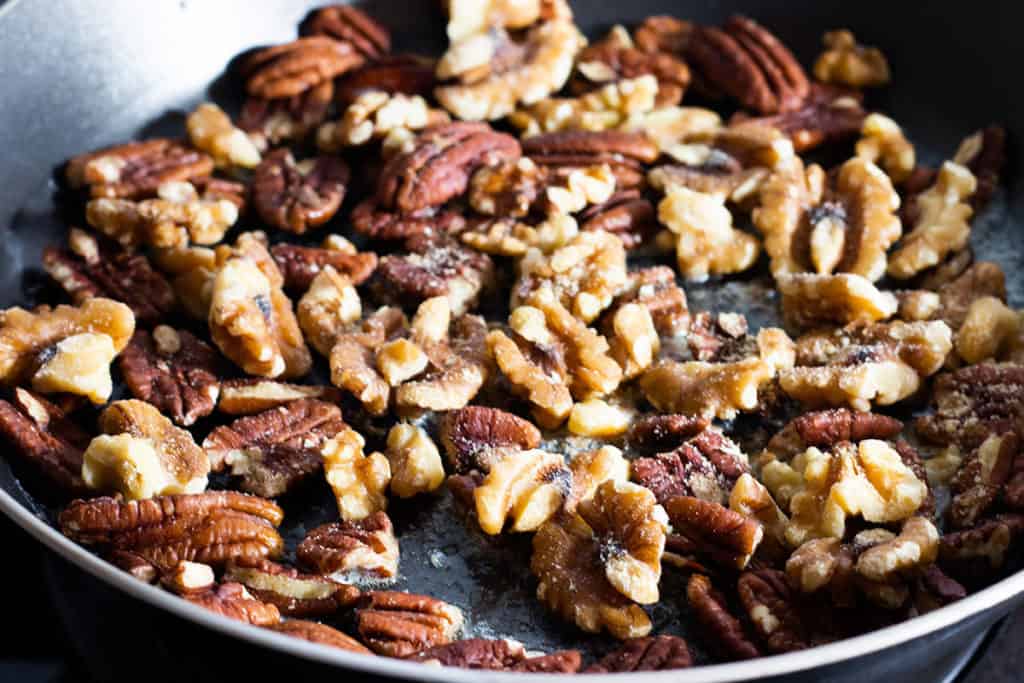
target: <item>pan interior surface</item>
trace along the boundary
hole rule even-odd
[[[24,0],[0,5],[0,81],[6,85],[0,104],[0,145],[4,152],[5,181],[0,188],[0,223],[10,231],[0,243],[0,306],[35,304],[49,285],[39,268],[41,248],[63,239],[67,216],[62,212],[56,178],[61,162],[76,153],[133,138],[182,132],[184,112],[206,98],[236,111],[242,94],[222,73],[232,58],[252,46],[288,40],[313,3],[273,0],[250,4],[239,0],[198,1],[66,0],[57,13],[47,3]],[[681,2],[638,0],[627,3],[575,0],[572,4],[581,28],[594,39],[614,23],[633,24],[652,14],[668,14],[704,22],[718,22],[736,11],[751,15],[777,32],[806,65],[818,54],[821,33],[832,28],[851,28],[865,44],[881,46],[892,64],[894,85],[867,103],[892,115],[910,136],[923,163],[936,164],[949,157],[963,136],[995,120],[1010,130],[1010,157],[1019,158],[1024,94],[1010,85],[1024,52],[1013,30],[1024,16],[1019,6],[999,2],[968,14],[961,3],[942,1],[927,4],[866,2]],[[530,538],[523,536],[484,537],[459,511],[448,494],[409,501],[394,500],[390,511],[401,546],[401,577],[395,588],[434,595],[461,607],[467,615],[466,637],[515,638],[531,650],[581,649],[588,658],[607,650],[613,641],[583,634],[546,612],[534,596],[535,584],[529,572]],[[1024,247],[1021,243],[1024,189],[1011,167],[996,198],[974,224],[972,241],[977,259],[997,261],[1006,272],[1011,305],[1024,305]],[[360,4],[390,27],[398,50],[440,52],[445,29],[432,1],[377,0]],[[774,322],[776,304],[756,281],[742,280],[687,288],[692,310],[745,311],[755,326]],[[312,488],[282,502],[287,514],[282,531],[291,549],[312,526],[336,519],[335,505],[326,488]],[[700,645],[685,610],[685,576],[669,570],[661,582],[662,601],[651,612],[655,632],[687,636],[692,647]],[[22,483],[5,460],[0,460],[0,487],[40,519],[52,523],[56,502],[31,494],[40,487]]]

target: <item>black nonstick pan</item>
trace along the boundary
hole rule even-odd
[[[46,279],[39,269],[41,248],[64,237],[65,222],[56,203],[58,165],[73,154],[129,139],[181,132],[183,114],[206,98],[236,110],[240,95],[222,74],[232,58],[251,46],[286,41],[314,3],[295,0],[61,0],[0,0],[0,260],[0,306],[32,304]],[[892,66],[895,84],[870,103],[893,116],[913,138],[922,162],[935,164],[950,156],[961,137],[995,120],[1008,127],[1011,159],[1017,158],[1024,135],[1024,92],[1016,83],[1024,46],[1018,35],[1024,11],[1017,3],[932,1],[928,3],[740,0],[712,1],[632,0],[628,2],[572,1],[578,24],[592,37],[616,23],[632,24],[659,12],[713,24],[738,11],[769,25],[807,65],[816,54],[824,30],[849,27],[867,44],[882,46]],[[137,581],[64,538],[52,527],[52,502],[34,497],[0,458],[0,509],[62,558],[46,571],[66,622],[100,678],[115,679],[134,671],[136,680],[226,680],[286,669],[293,677],[324,675],[448,681],[511,680],[510,675],[435,668],[333,650],[226,620]],[[460,519],[447,495],[391,509],[402,548],[402,580],[397,587],[440,596],[466,610],[469,636],[516,638],[533,651],[577,647],[592,655],[610,644],[559,625],[537,602],[528,568],[529,540],[486,541]],[[883,670],[909,678],[937,661],[954,660],[992,624],[1024,600],[1024,573],[1017,573],[959,602],[902,624],[812,650],[750,661],[630,676],[647,681],[776,680],[874,680]],[[1024,306],[1024,187],[1011,166],[996,198],[974,224],[972,242],[977,258],[999,262],[1007,274],[1011,305]],[[390,27],[401,49],[438,53],[443,47],[443,23],[432,0],[377,0],[360,4]],[[771,323],[773,305],[749,283],[735,283],[723,288],[688,288],[693,309],[747,310],[754,324]],[[656,631],[693,635],[683,600],[684,580],[667,577],[662,588],[665,598],[652,615]],[[282,528],[293,545],[311,525],[334,518],[333,502],[325,494]],[[137,609],[124,614],[125,595]]]

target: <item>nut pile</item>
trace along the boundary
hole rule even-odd
[[[675,601],[699,624],[700,650],[729,661],[808,648],[937,609],[997,579],[1024,525],[1024,313],[1011,308],[998,264],[971,261],[971,223],[998,188],[1006,137],[997,125],[969,136],[938,170],[918,165],[911,132],[872,106],[866,89],[890,83],[885,55],[845,30],[829,32],[811,73],[767,27],[740,15],[714,27],[661,15],[586,42],[567,0],[445,1],[449,48],[439,59],[392,53],[391,35],[378,20],[347,4],[314,10],[294,41],[249,53],[235,73],[248,98],[236,119],[210,102],[189,114],[184,137],[132,142],[76,156],[65,171],[87,221],[43,253],[44,266],[68,300],[0,311],[0,430],[31,487],[62,499],[60,531],[132,574],[226,617],[351,652],[488,670],[575,673],[683,668],[694,662],[683,638],[655,631],[651,607]],[[529,536],[535,595],[553,619],[625,641],[588,663],[578,651],[529,652],[517,641],[475,637],[471,606],[388,588],[401,573],[401,528],[387,513],[404,499],[446,496],[464,508],[468,534]],[[686,283],[712,288],[734,277],[759,277],[778,291],[780,327],[753,328],[739,312],[689,310]],[[287,542],[278,528],[314,485],[332,494],[328,521]],[[727,99],[740,110],[730,119],[690,103],[691,93]],[[799,155],[823,144],[843,163],[826,169]],[[672,595],[661,578],[682,573],[687,589]]]

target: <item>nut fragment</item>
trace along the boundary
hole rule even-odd
[[[754,627],[771,653],[782,653],[805,649],[810,645],[806,632],[807,627],[783,572],[769,569],[743,572],[738,582],[738,591],[740,599]]]
[[[713,645],[717,651],[732,659],[749,659],[761,656],[759,648],[748,638],[741,623],[729,610],[723,595],[713,587],[708,577],[702,574],[693,574],[688,581],[686,593],[688,604],[694,611],[697,619],[713,638]]]
[[[280,619],[280,613],[276,607],[258,600],[251,596],[241,584],[233,583],[223,583],[200,592],[186,592],[181,595],[185,600],[223,616],[258,626],[266,626],[278,623]]]
[[[362,606],[356,613],[357,628],[366,645],[379,654],[397,657],[403,657],[428,648],[450,643],[463,627],[463,614],[458,608],[439,600],[425,596],[395,591],[374,591],[364,594]]]
[[[723,566],[744,569],[764,537],[764,530],[759,522],[727,508],[715,502],[711,502],[688,496],[677,496],[665,501],[664,506],[674,531],[697,543],[698,549]]]
[[[625,641],[621,647],[609,653],[587,668],[583,673],[612,673],[642,671],[659,671],[688,668],[693,664],[686,641],[680,637],[669,635],[638,638]]]
[[[110,147],[74,157],[68,163],[65,174],[70,185],[74,188],[88,187],[92,197],[139,199],[155,195],[158,188],[166,183],[192,180],[208,176],[212,173],[214,165],[210,157],[175,140],[156,138],[148,140]]]
[[[963,140],[952,161],[968,168],[977,179],[977,186],[971,198],[971,205],[978,211],[985,206],[998,188],[1001,174],[1006,163],[1006,130],[998,125],[991,125],[974,133]]]
[[[308,290],[299,301],[297,307],[297,321],[309,344],[323,355],[329,357],[339,334],[362,317],[362,305],[354,284],[346,277],[340,274],[328,264],[312,281]]]
[[[326,478],[333,491],[338,507],[340,517],[345,521],[359,521],[387,508],[386,489],[391,477],[391,472],[388,459],[380,453],[363,455],[364,438],[352,429],[345,427],[324,443],[321,451]]]
[[[692,496],[708,501],[723,504],[727,501],[737,479],[748,471],[747,457],[733,441],[716,429],[705,429],[673,450],[660,453],[654,457],[639,458],[632,461],[631,468],[633,480],[652,491],[661,504],[677,496]]]
[[[509,122],[520,130],[523,138],[549,133],[584,130],[594,132],[621,129],[635,124],[636,120],[654,110],[659,90],[658,80],[652,75],[639,75],[598,86],[592,91],[575,98],[555,97],[541,100],[530,106],[514,112],[508,117]]]
[[[844,325],[856,321],[867,321],[872,322],[888,318],[896,313],[898,306],[896,297],[890,293],[878,290],[870,281],[858,275],[847,273],[828,275],[802,273],[778,275],[776,281],[782,300],[783,314],[787,324],[796,329],[811,328],[828,324]]]
[[[514,671],[537,673],[576,673],[581,665],[580,652],[573,650],[560,651],[545,655],[528,655],[522,644],[509,639],[493,640],[472,638],[426,649],[408,658],[413,661],[439,665],[481,670]]]
[[[235,166],[243,168],[253,168],[260,163],[260,152],[242,129],[235,127],[226,113],[215,104],[203,102],[186,119],[186,125],[191,142],[198,149],[208,153],[213,159],[216,166],[223,168],[229,168]]]
[[[525,451],[537,448],[541,441],[540,431],[530,422],[510,413],[494,408],[479,406],[469,406],[448,412],[441,418],[440,439],[452,468],[456,473],[465,474],[471,470],[488,471],[493,463],[510,451]]]
[[[82,544],[113,550],[132,551],[165,572],[172,569],[181,561],[194,561],[218,567],[233,559],[258,559],[277,556],[283,551],[283,542],[276,529],[284,515],[277,505],[258,497],[227,491],[208,491],[200,494],[167,496],[135,501],[124,501],[108,497],[72,502],[59,516],[60,528],[65,535]]]
[[[255,169],[252,190],[253,203],[261,218],[272,226],[297,234],[303,234],[309,230],[320,226],[332,218],[341,206],[350,174],[344,161],[336,157],[323,156],[296,162],[291,152],[284,148],[269,153]]]
[[[63,392],[86,397],[94,404],[100,405],[106,402],[112,391],[112,380],[110,376],[110,366],[117,353],[110,336],[105,334],[81,333],[64,338],[42,352],[37,359],[38,367],[31,377],[32,389],[42,393],[59,393]]]
[[[21,387],[16,387],[11,401],[0,400],[0,432],[13,447],[13,451],[29,462],[64,491],[79,492],[85,488],[81,477],[83,453],[89,442],[90,435],[69,419],[59,407]]]
[[[950,489],[953,496],[949,510],[949,518],[955,528],[966,528],[972,526],[993,506],[1002,494],[1012,471],[1017,469],[1015,464],[1020,448],[1019,438],[1014,432],[1001,435],[991,435],[965,457],[950,482]]]
[[[635,188],[643,184],[645,177],[643,165],[653,163],[660,154],[659,147],[642,132],[618,131],[586,131],[572,130],[529,137],[523,140],[523,153],[550,173],[565,174],[577,169],[607,164],[616,178],[616,187],[621,190]]]
[[[571,491],[572,477],[561,456],[539,450],[532,450],[511,454],[493,463],[483,483],[473,491],[478,522],[483,532],[493,535],[501,533],[507,519],[511,521],[510,532],[533,532],[559,510]]]
[[[289,619],[279,623],[266,626],[265,628],[293,637],[363,655],[373,655],[373,653],[353,638],[329,626],[316,622],[298,619]]]
[[[916,166],[916,157],[914,147],[905,137],[902,130],[896,122],[882,114],[874,113],[865,118],[861,131],[862,137],[855,148],[857,156],[878,164],[884,169],[895,184],[900,184],[907,180]]]
[[[391,579],[398,575],[399,548],[390,520],[384,512],[377,512],[359,521],[348,521],[329,523],[310,530],[298,546],[296,553],[300,562],[333,580],[345,582],[362,578],[374,580]]]
[[[230,563],[224,574],[224,580],[240,583],[259,600],[276,606],[283,615],[290,617],[325,616],[354,605],[361,592],[352,586],[317,575],[300,574],[296,569],[265,560],[255,562]]]
[[[969,364],[995,358],[1001,358],[1018,337],[1021,329],[1021,320],[1019,315],[995,297],[983,296],[972,302],[955,339],[956,352]]]
[[[439,451],[429,436],[422,428],[406,423],[398,423],[388,433],[386,454],[392,474],[390,485],[391,491],[402,499],[438,489],[444,481],[444,470]]]
[[[328,266],[347,277],[354,285],[362,284],[372,274],[377,264],[377,256],[372,252],[357,252],[353,245],[339,236],[328,236],[321,248],[282,243],[271,246],[270,252],[283,275],[285,290],[297,292],[304,292],[308,290],[314,278]]]
[[[337,403],[341,396],[334,387],[318,385],[305,385],[291,384],[272,380],[250,379],[226,380],[222,383],[220,396],[217,406],[218,411],[231,415],[253,415],[295,401],[306,399],[319,399],[324,401]]]
[[[731,118],[733,126],[740,122],[776,130],[791,141],[793,149],[797,152],[807,151],[827,143],[838,142],[856,137],[860,133],[867,114],[862,105],[860,93],[844,87],[832,86],[820,83],[812,83],[809,95],[800,108],[766,116],[750,117],[740,111]]]
[[[967,583],[974,585],[991,578],[1003,567],[1012,543],[1017,540],[1024,529],[1024,516],[1017,514],[1002,514],[983,521],[971,528],[942,535],[939,547],[939,562],[942,568]]]
[[[869,580],[882,582],[891,580],[895,577],[926,566],[934,562],[938,554],[939,544],[939,534],[934,525],[924,517],[911,517],[903,523],[899,536],[869,548],[859,555],[855,567],[856,572]]]
[[[390,51],[391,43],[389,30],[357,7],[339,4],[322,7],[313,12],[303,26],[303,34],[325,36],[349,43],[368,60],[378,60]]]
[[[364,59],[350,42],[337,40],[324,36],[310,36],[283,44],[258,50],[244,59],[240,67],[246,81],[246,91],[251,95],[266,99],[278,99],[296,96],[363,64]]]
[[[823,40],[826,49],[818,58],[813,69],[815,77],[820,81],[828,83],[836,83],[856,88],[876,87],[888,84],[890,80],[890,70],[887,60],[878,48],[859,46],[852,31],[842,29],[825,33]]]
[[[360,331],[353,332],[338,336],[331,352],[330,360],[332,384],[352,393],[372,415],[380,415],[387,411],[390,395],[390,387],[377,370],[375,360],[376,350],[386,341],[404,331],[408,323],[400,309],[384,307],[364,320]]]
[[[991,434],[1001,434],[1024,427],[1024,403],[1021,391],[1024,380],[1024,367],[1014,364],[982,363],[939,376],[935,382],[933,399],[935,407],[935,414],[919,417],[915,424],[916,431],[928,441],[942,445],[955,444],[968,451],[977,447]]]
[[[300,142],[306,139],[325,119],[335,94],[334,81],[326,81],[300,94],[288,98],[272,99],[250,96],[246,98],[239,116],[238,123],[261,152],[283,143]]]
[[[339,153],[343,148],[364,145],[373,140],[384,138],[398,130],[414,131],[449,122],[446,112],[430,108],[423,97],[398,93],[389,93],[377,90],[369,90],[360,94],[348,105],[339,121],[322,125],[317,133],[317,144],[321,151],[329,153]]]

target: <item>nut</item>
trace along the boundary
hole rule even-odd
[[[856,155],[883,168],[895,184],[903,183],[909,178],[916,166],[916,157],[914,147],[905,137],[902,130],[896,122],[882,114],[874,113],[865,118],[861,132],[862,137],[856,146]]]
[[[348,147],[364,145],[374,140],[385,138],[395,130],[414,131],[450,122],[447,113],[436,109],[431,109],[424,98],[418,95],[409,95],[373,90],[368,90],[359,94],[348,106],[337,122],[324,124],[318,131],[317,143],[320,150],[327,153],[337,153]]]
[[[360,94],[372,90],[428,97],[432,92],[436,83],[435,70],[436,60],[416,54],[398,54],[385,56],[357,70],[345,75],[339,82],[337,100],[345,104],[354,102]]]
[[[586,669],[582,673],[612,673],[642,671],[659,671],[688,668],[693,664],[686,641],[680,637],[669,635],[629,639],[619,648],[607,654]]]
[[[858,275],[847,273],[828,275],[801,273],[797,274],[781,274],[775,279],[782,301],[783,314],[787,325],[796,329],[817,327],[829,324],[843,325],[857,321],[873,322],[886,319],[894,315],[898,308],[897,298],[890,293],[881,291],[868,280]]]
[[[723,206],[724,199],[694,191],[682,186],[673,185],[668,188],[665,198],[658,204],[659,220],[678,236],[676,246],[678,267],[684,278],[694,281],[705,281],[710,274],[726,274],[744,271],[754,263],[760,251],[760,246],[755,237],[733,229],[731,213]]]
[[[993,297],[1001,301],[1006,301],[1006,294],[1005,276],[1002,270],[997,264],[990,262],[976,262],[947,281],[941,283],[936,288],[940,298],[942,313],[941,318],[954,330],[959,330],[966,318],[972,304],[977,300],[984,297]]]
[[[340,392],[330,386],[290,384],[272,380],[250,379],[226,380],[221,385],[221,392],[217,407],[220,412],[232,415],[252,415],[296,401],[304,399],[318,399],[328,402],[337,403],[340,399]]]
[[[398,423],[388,433],[386,454],[392,474],[390,485],[392,493],[403,499],[422,493],[433,491],[440,487],[445,478],[444,468],[439,451],[429,436],[422,428],[406,423]]]
[[[886,173],[870,162],[856,156],[842,165],[833,183],[828,182],[822,169],[814,164],[805,170],[801,161],[796,159],[773,173],[761,187],[761,206],[753,212],[753,222],[765,237],[765,249],[772,261],[771,268],[774,276],[810,270],[820,273],[849,272],[875,282],[886,273],[886,250],[899,238],[902,228],[896,212],[901,201]]]
[[[259,600],[274,605],[286,617],[307,617],[326,616],[345,608],[353,606],[360,596],[360,591],[352,586],[317,575],[301,574],[296,569],[265,560],[249,563],[230,563],[224,574],[224,580],[241,584]]]
[[[606,202],[589,207],[580,213],[580,229],[584,231],[602,231],[617,235],[627,250],[639,247],[653,235],[657,227],[656,212],[653,204],[636,190],[624,190],[612,194]]]
[[[154,262],[171,280],[172,287],[182,307],[188,315],[198,320],[205,320],[208,314],[213,285],[217,271],[226,256],[225,250],[219,253],[210,248],[193,246],[176,248],[154,249],[151,255]]]
[[[305,398],[291,401],[256,414],[240,418],[229,424],[214,428],[202,443],[210,459],[214,470],[218,471],[226,466],[230,466],[233,475],[242,477],[241,488],[270,498],[281,495],[318,470],[321,465],[320,451],[328,441],[346,429],[338,406],[314,399]]]
[[[209,565],[192,562],[181,562],[161,577],[160,583],[170,591],[180,595],[194,594],[211,590],[216,584],[214,571]]]
[[[900,534],[891,540],[874,546],[864,551],[858,556],[855,569],[858,574],[871,581],[885,582],[906,573],[916,570],[933,563],[937,558],[939,546],[939,534],[934,525],[924,517],[911,517],[903,523]]]
[[[603,439],[611,439],[623,434],[628,430],[633,415],[632,411],[608,403],[600,399],[594,398],[574,404],[568,419],[567,428],[574,435]]]
[[[1002,494],[1012,473],[1017,469],[1015,464],[1020,448],[1019,438],[1014,432],[1001,435],[991,435],[965,457],[950,481],[950,489],[953,496],[949,510],[949,518],[955,528],[963,529],[973,526],[979,521]]]
[[[627,380],[642,374],[653,362],[660,350],[660,339],[650,311],[647,307],[639,303],[623,303],[610,314],[605,327],[610,329],[608,336],[612,355],[623,370],[623,378]]]
[[[679,533],[697,544],[699,552],[705,553],[716,562],[726,567],[744,569],[763,538],[764,530],[759,522],[716,503],[688,496],[676,496],[663,503],[674,532]]]
[[[469,205],[479,213],[489,216],[520,218],[528,214],[544,188],[546,175],[533,161],[526,157],[480,167],[471,178],[468,196]]]
[[[964,139],[953,158],[954,162],[967,167],[977,179],[977,186],[971,198],[971,203],[975,210],[979,210],[986,205],[999,186],[1000,176],[1006,163],[1006,130],[998,125],[991,125],[976,132]]]
[[[539,655],[529,656],[521,643],[507,639],[493,640],[474,638],[454,642],[447,645],[436,646],[417,653],[407,659],[428,664],[481,670],[512,671],[539,673],[576,673],[581,665],[581,654],[575,650],[558,651],[548,655]]]
[[[153,323],[170,314],[176,307],[175,295],[170,285],[161,274],[153,270],[146,256],[128,252],[112,244],[99,242],[95,236],[77,228],[71,228],[68,239],[68,249],[47,246],[43,253],[43,268],[69,295],[77,305],[91,298],[102,297],[122,302],[130,307],[137,321]]]
[[[574,130],[531,136],[522,142],[524,154],[549,173],[565,174],[577,169],[607,164],[616,178],[616,187],[620,190],[633,189],[643,185],[645,178],[644,165],[654,162],[660,154],[659,147],[642,132],[610,131],[583,131]]]
[[[377,653],[394,657],[404,657],[428,648],[450,643],[462,628],[464,616],[458,608],[439,600],[425,596],[395,591],[373,591],[364,594],[361,608],[356,611],[357,628],[364,643]]]
[[[362,305],[354,284],[345,276],[340,274],[329,264],[313,279],[308,290],[298,302],[297,315],[299,326],[311,346],[323,355],[329,357],[339,334],[362,318]]]
[[[748,472],[744,472],[735,482],[729,495],[728,505],[729,509],[760,522],[765,533],[765,538],[759,548],[762,553],[771,557],[783,557],[788,551],[785,540],[785,529],[789,522],[788,517],[783,513],[767,488]]]
[[[598,86],[592,91],[574,98],[555,97],[541,100],[528,107],[516,111],[509,115],[508,121],[520,130],[523,137],[563,131],[603,131],[621,129],[636,122],[654,109],[659,91],[659,83],[654,75],[639,75]]]
[[[270,99],[250,96],[246,98],[239,116],[238,126],[245,131],[260,151],[265,151],[269,148],[277,145],[303,141],[324,121],[335,95],[334,82],[329,80],[292,97],[280,99]]]
[[[494,408],[479,406],[468,406],[443,414],[440,425],[440,440],[452,468],[456,473],[464,474],[472,470],[487,472],[495,462],[510,451],[525,451],[535,449],[539,446],[541,439],[540,431],[530,422],[510,413]]]
[[[974,212],[968,201],[977,188],[977,181],[969,169],[954,162],[947,161],[943,165],[934,184],[927,190],[916,196],[914,209],[916,217],[912,230],[903,239],[892,255],[887,274],[898,279],[907,279],[926,269],[942,262],[948,255],[965,248],[970,235],[970,219]]]
[[[148,246],[166,248],[187,246],[191,243],[203,245],[215,244],[222,240],[227,230],[237,222],[239,214],[238,206],[228,199],[207,194],[200,196],[195,186],[185,181],[163,183],[156,190],[157,198],[138,200],[102,197],[90,200],[86,207],[86,219],[89,225],[101,233],[117,241],[124,247]]]
[[[809,95],[799,108],[772,115],[752,117],[738,111],[730,120],[733,126],[740,122],[776,130],[791,141],[793,149],[797,152],[808,151],[824,144],[837,142],[856,137],[861,131],[867,112],[863,109],[861,93],[849,89],[815,82],[811,84]]]
[[[11,401],[0,400],[0,433],[13,446],[12,451],[31,463],[51,481],[63,490],[76,493],[85,489],[81,477],[83,452],[90,440],[90,435],[69,419],[59,407],[25,389],[16,387]]]
[[[719,89],[737,100],[746,108],[763,113],[772,113],[797,109],[809,94],[810,84],[800,64],[786,47],[766,29],[747,17],[733,15],[722,29],[699,25],[690,37],[686,48],[689,60],[711,86]]]
[[[215,164],[209,156],[175,140],[158,138],[106,148],[74,157],[68,162],[65,174],[69,184],[74,188],[88,187],[91,197],[135,199],[154,196],[158,188],[166,183],[186,181],[208,176],[212,173]]]
[[[316,622],[297,619],[290,619],[264,627],[277,632],[307,641],[364,655],[373,655],[373,653],[353,638],[329,626]]]
[[[955,348],[960,357],[969,364],[977,363],[988,359],[1001,358],[1018,337],[1021,331],[1021,320],[1018,314],[997,298],[985,295],[973,301],[955,338]]]
[[[119,361],[122,374],[132,396],[153,405],[161,412],[168,415],[176,424],[187,426],[212,412],[222,389],[218,374],[223,363],[215,350],[189,332],[158,324],[152,333],[142,330],[137,331],[125,348]]]
[[[265,626],[278,623],[280,619],[280,613],[276,607],[253,598],[240,583],[224,583],[197,593],[186,592],[182,596],[185,600],[216,613],[222,616],[258,626]]]
[[[688,581],[686,594],[688,604],[694,611],[698,621],[713,638],[713,645],[716,650],[731,659],[749,659],[761,656],[759,648],[748,638],[741,623],[729,610],[723,595],[713,587],[708,577],[702,574],[693,574]]]
[[[110,336],[105,334],[81,333],[64,338],[42,352],[36,359],[38,368],[31,377],[32,388],[39,393],[57,393],[64,392],[88,398],[93,404],[102,405],[111,396],[112,382],[110,375],[110,365],[117,353]]]
[[[879,87],[888,84],[890,80],[890,70],[887,60],[878,48],[859,46],[852,31],[844,29],[824,33],[823,42],[826,49],[817,59],[813,71],[818,80],[827,83],[836,83],[855,88]]]
[[[493,536],[502,532],[507,519],[511,520],[510,532],[527,532],[536,530],[561,508],[564,501],[571,494],[572,478],[561,456],[539,450],[531,450],[511,454],[493,463],[483,483],[473,491],[478,523],[484,532]]]
[[[360,9],[347,5],[332,5],[320,8],[313,12],[303,26],[305,35],[326,36],[336,40],[349,43],[368,60],[377,60],[390,53],[391,41],[388,29],[380,24]]]
[[[924,614],[966,597],[967,593],[965,588],[958,582],[947,575],[935,564],[927,566],[915,587],[914,600],[915,607],[920,613]]]
[[[550,609],[587,632],[596,633],[604,629],[620,640],[648,635],[652,624],[645,612],[619,592],[608,580],[599,540],[590,526],[578,514],[553,519],[540,527],[533,539],[533,556],[531,560],[531,570],[538,579],[537,598]]]
[[[173,494],[200,493],[206,488],[210,462],[206,454],[195,444],[190,433],[175,426],[154,407],[145,401],[126,400],[113,402],[100,414],[99,425],[103,434],[94,438],[83,455],[82,478],[86,486],[93,490],[118,492],[129,500],[138,500]]]
[[[388,458],[378,453],[363,455],[364,438],[352,429],[345,427],[324,443],[321,451],[326,478],[334,494],[341,519],[345,521],[357,521],[365,519],[376,512],[385,510],[387,506],[385,491],[391,478]]]
[[[633,421],[628,437],[628,443],[631,449],[640,453],[662,453],[676,449],[686,440],[703,432],[711,422],[704,418],[678,414],[643,416]]]
[[[253,178],[253,203],[261,218],[272,226],[297,234],[303,234],[309,230],[320,226],[332,218],[340,208],[349,178],[349,168],[340,158],[324,156],[297,162],[288,150],[279,149],[269,153],[256,168]]]
[[[730,492],[739,477],[748,472],[747,457],[734,442],[716,429],[705,429],[683,443],[675,450],[660,453],[654,457],[639,458],[631,462],[632,479],[653,492],[658,502],[663,504],[677,496],[693,496],[707,501],[724,504],[729,498]]]
[[[569,468],[572,477],[570,497],[565,501],[565,510],[570,513],[575,512],[581,502],[590,500],[602,484],[608,481],[624,483],[628,481],[630,465],[618,448],[611,446],[603,446],[596,450],[581,452],[573,456],[569,464]]]
[[[218,568],[234,558],[256,559],[278,556],[283,550],[283,542],[276,529],[284,515],[278,506],[264,499],[229,491],[208,491],[200,494],[166,496],[136,501],[124,501],[109,497],[73,502],[59,515],[59,526],[65,535],[79,543],[111,550],[132,551],[163,571],[169,571],[182,561],[201,562]]]
[[[934,386],[933,398],[935,414],[920,417],[915,423],[915,429],[925,440],[941,445],[956,444],[966,451],[978,447],[990,434],[1001,434],[1013,430],[1019,430],[1024,423],[1024,404],[1021,400],[1021,386],[1024,382],[1024,367],[1014,364],[981,363],[938,376]]]
[[[283,276],[285,290],[297,292],[304,292],[309,289],[315,277],[328,266],[343,275],[355,285],[361,284],[370,277],[377,265],[377,256],[372,252],[356,252],[354,246],[349,250],[345,248],[335,248],[327,246],[326,239],[324,247],[320,248],[281,243],[271,247],[270,252]]]
[[[240,66],[241,71],[246,80],[245,87],[249,95],[271,100],[294,97],[364,64],[364,58],[350,42],[337,40],[324,36],[310,36],[283,44],[259,50],[246,57]]]
[[[382,415],[387,411],[390,395],[390,387],[377,370],[374,353],[385,341],[404,331],[408,323],[399,309],[384,307],[364,320],[360,331],[340,335],[336,340],[330,356],[331,380],[333,384],[353,394],[372,415]]]
[[[617,298],[616,303],[621,304],[633,302],[641,304],[648,309],[656,330],[662,336],[675,337],[689,327],[690,319],[685,291],[677,285],[674,271],[665,265],[637,270],[630,273],[626,289]]]
[[[384,512],[377,512],[359,521],[347,521],[324,524],[309,531],[297,547],[296,556],[302,564],[335,581],[347,582],[366,578],[377,581],[391,579],[398,575],[399,547],[390,520]]]
[[[971,528],[960,531],[945,534],[940,538],[939,553],[939,563],[943,569],[968,584],[977,584],[981,581],[991,579],[1004,565],[1010,546],[1024,530],[1024,516],[1016,514],[1002,514],[983,521]]]
[[[608,164],[569,170],[564,174],[559,174],[557,181],[550,184],[545,188],[544,203],[548,213],[556,216],[580,212],[589,206],[602,204],[610,199],[614,192],[616,180]]]
[[[186,126],[190,140],[194,147],[210,155],[217,167],[224,168],[238,167],[245,168],[255,168],[260,162],[260,152],[243,130],[235,127],[226,113],[215,104],[203,102],[186,119]]]
[[[754,628],[765,644],[767,650],[773,653],[782,653],[805,649],[810,646],[806,632],[807,628],[795,596],[788,585],[785,572],[769,569],[746,571],[741,575],[737,586],[740,600]]]

